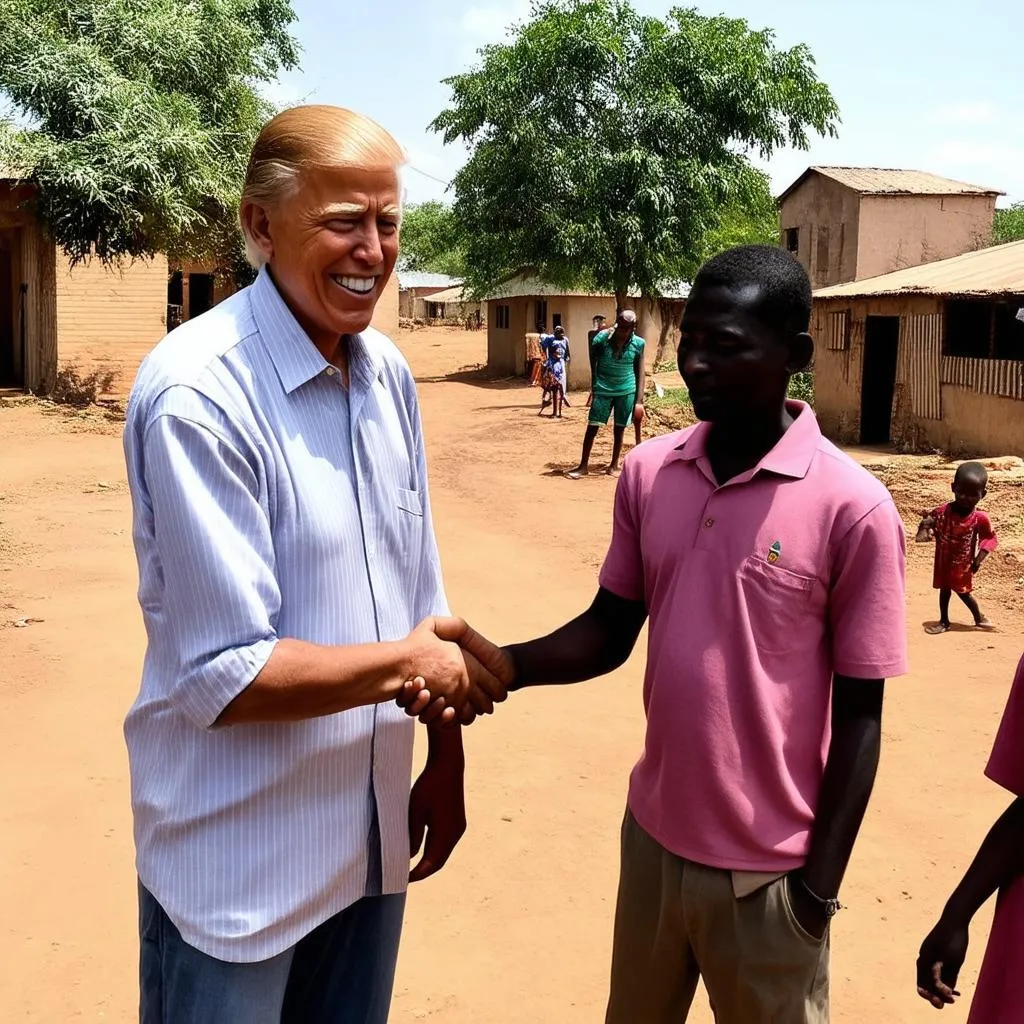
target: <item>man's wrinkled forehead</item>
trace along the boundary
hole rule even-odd
[[[401,210],[399,174],[395,168],[367,168],[333,167],[307,169],[301,176],[299,188],[300,196],[304,189],[313,203],[324,215],[343,217],[361,216],[371,210],[379,215],[397,216]]]

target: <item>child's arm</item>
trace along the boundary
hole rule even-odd
[[[992,551],[996,550],[998,543],[996,534],[989,518],[986,514],[978,512],[977,524],[978,550],[972,566],[972,572],[977,573],[984,562]]]
[[[986,837],[966,874],[949,899],[938,923],[922,944],[917,964],[917,981],[919,994],[937,1008],[954,1001],[956,980],[967,951],[969,925],[973,917],[994,891],[1007,885],[1024,872],[1024,798],[1018,798],[996,822]]]

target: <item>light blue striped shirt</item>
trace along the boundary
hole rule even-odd
[[[173,332],[150,354],[139,371],[128,407],[125,443],[140,580],[139,596],[148,636],[141,691],[126,720],[139,877],[191,945],[221,960],[250,963],[276,955],[365,894],[374,799],[379,820],[383,893],[404,891],[409,865],[407,814],[414,725],[393,702],[301,722],[211,728],[223,710],[261,671],[280,636],[333,646],[402,638],[425,616],[448,611],[429,511],[423,441],[414,381],[402,355],[386,337],[371,329],[352,339],[350,387],[310,342],[264,271],[253,285]]]

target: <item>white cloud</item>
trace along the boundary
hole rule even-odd
[[[982,126],[995,124],[997,120],[997,111],[989,101],[964,101],[939,108],[933,111],[929,119],[932,124],[948,126]]]

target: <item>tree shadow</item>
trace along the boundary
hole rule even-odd
[[[417,384],[452,383],[461,383],[487,390],[510,390],[525,389],[529,386],[523,377],[494,378],[488,375],[486,367],[481,364],[476,364],[463,367],[450,373],[438,376],[421,376],[415,378]]]

